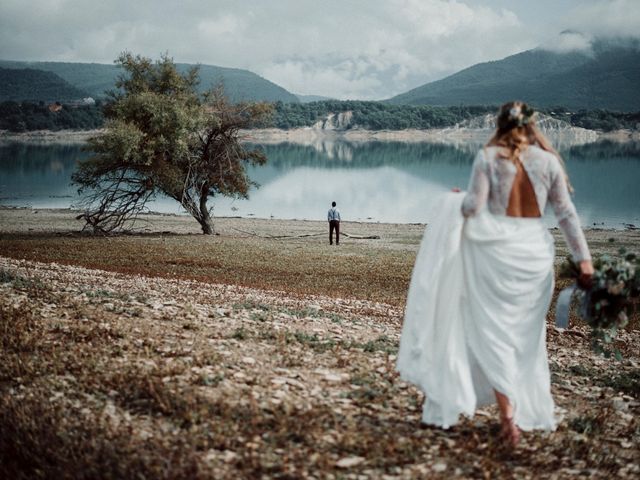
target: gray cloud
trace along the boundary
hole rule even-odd
[[[640,3],[636,0],[601,0],[589,5],[583,5],[579,8],[574,8],[567,16],[566,25],[571,28],[553,36],[541,45],[541,49],[562,53],[573,51],[591,52],[593,39],[607,39],[609,43],[618,42],[628,46],[640,39]]]
[[[600,0],[573,10],[567,19],[567,27],[577,30],[590,37],[629,37],[640,38],[640,2],[636,0]]]
[[[75,0],[3,0],[0,6],[0,58],[24,60],[89,61],[109,63],[122,51],[127,50],[154,57],[167,50],[178,62],[196,62],[249,69],[297,93],[325,95],[340,98],[385,98],[479,62],[498,59],[541,44],[557,24],[557,12],[551,9],[533,24],[529,21],[530,11],[502,0],[451,1],[439,0],[323,0],[284,0],[267,2],[260,0],[187,0],[180,2],[164,0],[105,0],[98,2]],[[586,32],[588,36],[616,31],[630,32],[640,30],[637,3],[633,0],[585,1],[567,18],[565,26]],[[564,42],[566,48],[574,48],[579,39]]]
[[[551,38],[540,46],[541,49],[559,53],[566,53],[575,51],[590,52],[592,47],[592,39],[590,35],[579,32],[569,31],[563,31],[558,35]]]

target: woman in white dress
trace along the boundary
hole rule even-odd
[[[468,192],[447,194],[438,202],[418,253],[409,291],[398,360],[398,369],[403,379],[417,384],[426,394],[422,421],[446,428],[457,423],[460,413],[471,417],[478,406],[495,402],[499,405],[503,437],[512,446],[518,443],[521,429],[555,429],[554,406],[551,396],[545,337],[546,315],[552,297],[554,252],[553,239],[541,219],[547,202],[551,205],[575,261],[579,263],[583,282],[588,282],[593,272],[590,254],[570,194],[571,189],[561,158],[535,126],[532,109],[522,102],[509,102],[501,107],[497,119],[497,130],[485,147],[479,151],[474,161]]]

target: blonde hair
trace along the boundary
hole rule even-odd
[[[506,102],[501,106],[496,119],[497,129],[486,145],[500,147],[499,156],[510,160],[515,163],[522,152],[530,145],[535,145],[557,157],[562,167],[569,191],[574,192],[568,177],[563,159],[543,133],[535,126],[534,110],[525,103],[520,101]]]

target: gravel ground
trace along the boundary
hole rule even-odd
[[[334,293],[321,283],[314,295],[296,288],[259,288],[197,280],[184,275],[151,275],[36,260],[51,253],[38,249],[26,260],[33,238],[53,250],[71,235],[78,252],[91,238],[76,235],[72,211],[0,210],[0,352],[0,474],[6,478],[178,478],[575,478],[640,477],[640,362],[638,329],[622,332],[617,343],[625,358],[620,362],[595,356],[590,349],[587,331],[577,323],[567,332],[548,326],[548,345],[554,395],[561,420],[556,432],[526,433],[519,448],[511,452],[498,442],[495,410],[487,408],[448,431],[420,426],[422,394],[398,378],[394,368],[403,309],[399,296],[387,303]],[[267,236],[311,234],[326,228],[323,222],[219,219],[217,241],[224,246],[247,242],[249,252],[262,249],[270,255],[284,246],[307,253],[319,251],[356,258],[403,259],[411,265],[424,225],[345,224],[345,230],[356,235],[379,235],[381,239],[345,240],[344,250],[329,249],[319,237],[301,237],[275,240]],[[172,232],[173,238],[188,242],[198,230],[183,217],[149,216],[148,234],[126,237],[127,245],[161,238],[160,232]],[[638,233],[590,230],[587,234],[593,249],[600,252],[638,244]],[[368,282],[369,267],[364,266],[353,274]],[[219,257],[218,271],[233,258]],[[30,247],[20,251],[16,245],[23,242]]]

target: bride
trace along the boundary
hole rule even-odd
[[[408,295],[397,366],[402,378],[419,386],[426,394],[422,419],[424,423],[446,428],[457,423],[460,413],[471,417],[478,406],[498,402],[503,437],[512,447],[518,443],[521,429],[555,429],[554,406],[550,391],[550,378],[546,353],[545,318],[552,296],[554,277],[554,241],[540,218],[547,203],[551,205],[575,261],[579,263],[582,282],[588,283],[593,272],[590,254],[570,194],[571,188],[560,156],[535,126],[533,110],[522,102],[510,102],[499,108],[496,133],[475,158],[467,194],[448,193],[441,198],[425,234],[416,261]]]

